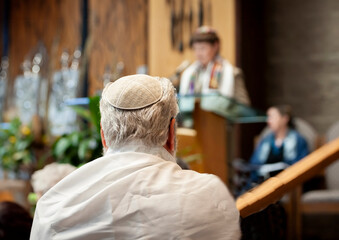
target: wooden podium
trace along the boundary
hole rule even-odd
[[[201,163],[202,167],[198,170],[194,168],[191,168],[200,172],[209,173],[216,175],[227,185],[230,186],[233,171],[231,165],[235,155],[237,134],[238,134],[234,127],[238,124],[249,123],[260,123],[265,122],[266,116],[262,113],[248,106],[239,103],[232,99],[230,99],[220,95],[193,95],[191,96],[179,96],[179,107],[181,100],[183,108],[188,112],[191,110],[193,122],[193,129],[196,133],[194,141],[199,145],[198,149],[202,157]],[[183,144],[180,140],[181,136],[178,136],[178,148],[179,150],[183,148]],[[198,153],[196,148],[194,153]]]
[[[227,124],[226,119],[212,112],[205,111],[200,108],[199,104],[196,103],[195,110],[193,114],[194,122],[194,128],[197,132],[197,140],[201,147],[203,162],[203,168],[204,172],[213,174],[218,176],[224,183],[228,185],[229,170],[228,165],[229,159],[227,159],[228,152],[227,145],[228,147],[227,130]]]

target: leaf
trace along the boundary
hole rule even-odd
[[[81,141],[79,147],[78,151],[78,155],[80,159],[80,160],[84,160],[86,156],[86,153],[89,148],[88,149],[89,143],[89,141],[87,140],[83,140],[85,141]]]
[[[75,166],[85,163],[101,155],[102,148],[101,144],[100,127],[100,115],[99,106],[100,96],[89,97],[89,104],[87,107],[79,106],[72,106],[72,107],[79,117],[82,118],[84,124],[82,130],[78,132],[73,132],[70,134],[63,136],[53,144],[53,153],[57,161],[62,162],[66,162],[71,164]]]
[[[72,146],[78,146],[80,139],[81,134],[82,136],[81,132],[74,132],[70,135],[69,136]]]
[[[19,160],[23,161],[27,154],[27,151],[17,151],[19,152],[15,152],[12,157],[12,160],[17,161],[21,161]]]
[[[94,97],[90,97],[89,108],[91,120],[91,124],[95,127],[98,132],[100,132],[100,118],[101,118],[100,114],[100,110],[99,106],[100,98],[99,96],[92,96]]]
[[[71,157],[68,155],[64,156],[64,157],[59,159],[58,162],[61,163],[65,163],[72,164],[71,161]]]
[[[67,138],[60,138],[56,144],[54,150],[54,154],[58,157],[64,156],[65,153],[68,147],[69,148],[71,145],[71,140]]]
[[[0,140],[1,142],[7,140],[8,138],[7,130],[6,132],[4,129],[0,129]]]
[[[28,140],[21,140],[21,142],[19,138],[19,141],[17,143],[17,150],[23,150],[27,148],[30,144],[30,141]]]
[[[5,148],[3,147],[1,147],[0,150],[0,160],[2,157],[3,156],[7,153],[5,152],[7,152]]]
[[[15,133],[13,134],[17,133],[21,124],[21,122],[19,118],[14,118],[10,123],[9,131],[12,133]]]
[[[36,193],[30,192],[28,195],[27,199],[28,201],[31,205],[35,205],[37,203],[38,199],[38,197]]]
[[[26,154],[23,159],[22,162],[23,164],[30,165],[28,164],[32,162],[32,159],[30,155],[31,154]]]
[[[72,106],[72,109],[81,117],[88,121],[92,120],[91,119],[90,112],[89,110],[79,106]]]

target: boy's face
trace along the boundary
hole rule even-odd
[[[217,54],[218,48],[218,43],[210,44],[212,43],[204,42],[196,42],[194,43],[193,44],[193,50],[195,54],[196,59],[204,66],[208,66],[207,65],[210,61],[214,59],[214,58]]]

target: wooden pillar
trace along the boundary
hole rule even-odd
[[[302,215],[300,202],[301,200],[302,190],[302,186],[299,185],[289,193],[289,197],[288,202],[285,207],[285,208],[287,212],[287,235],[288,239],[295,240],[301,240],[302,236]]]
[[[123,62],[124,66],[123,75],[131,74],[135,74],[138,67],[147,64],[147,56],[146,52],[147,46],[147,0],[103,0],[99,1],[93,0],[89,0],[89,34],[88,38],[89,50],[89,94],[92,95],[103,88],[103,77],[106,68],[110,68],[113,73],[118,62]]]

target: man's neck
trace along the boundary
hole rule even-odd
[[[164,160],[171,161],[175,162],[176,161],[174,156],[167,151],[163,146],[150,146],[146,145],[143,141],[139,140],[135,140],[124,144],[121,144],[121,146],[117,146],[112,148],[110,148],[106,151],[105,156],[110,154],[126,152],[137,152],[149,154],[157,156],[163,158]]]

